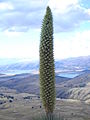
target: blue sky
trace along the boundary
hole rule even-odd
[[[41,30],[40,30],[42,22],[43,17],[45,13],[46,6],[49,5],[51,9],[53,14],[54,30],[54,53],[55,59],[61,59],[70,57],[85,56],[90,55],[90,1],[88,0],[0,0],[0,58],[29,58],[33,60],[38,60],[39,58],[39,50],[40,34]]]

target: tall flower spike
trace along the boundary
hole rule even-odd
[[[40,54],[40,93],[43,104],[45,108],[46,114],[48,115],[52,114],[54,109],[55,103],[55,77],[54,62],[53,47],[53,20],[51,11],[52,10],[48,7],[47,6],[46,13],[43,20],[41,32],[40,45],[40,52],[39,50]]]

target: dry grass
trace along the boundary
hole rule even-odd
[[[24,94],[11,94],[12,95],[14,96],[14,101],[12,103],[8,102],[4,103],[5,104],[0,105],[0,120],[32,120],[32,117],[37,116],[37,115],[45,113],[43,107],[40,108],[41,105],[42,107],[42,104],[39,98],[35,99],[37,98],[28,99],[24,99],[22,98],[30,94],[26,94],[25,96],[25,92]],[[90,105],[86,104],[83,102],[71,100],[57,100],[56,103],[55,111],[54,112],[55,114],[59,114],[65,118],[67,118],[69,120],[89,120],[90,118]],[[8,94],[10,95],[10,93]]]

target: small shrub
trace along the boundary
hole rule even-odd
[[[14,100],[9,100],[10,103],[14,102],[12,101]]]

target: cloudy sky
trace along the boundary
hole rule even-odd
[[[54,29],[54,53],[55,59],[59,59],[71,57],[84,56],[90,55],[90,1],[88,0],[0,0],[0,58],[32,58],[30,59],[35,60],[39,59],[39,53],[40,31],[41,26],[43,17],[44,16],[46,8],[48,4],[52,10],[53,15]]]

